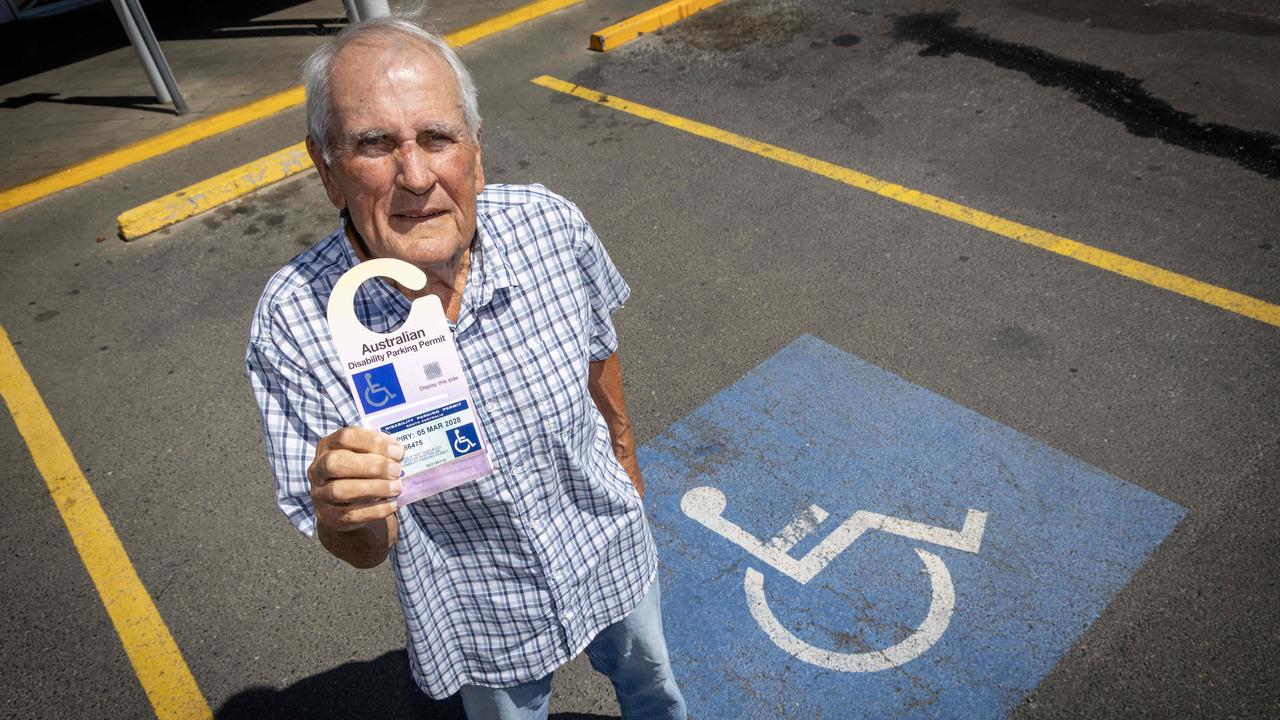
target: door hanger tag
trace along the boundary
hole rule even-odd
[[[342,275],[333,290],[326,308],[329,328],[364,427],[384,432],[397,440],[405,449],[402,467],[403,490],[396,502],[399,507],[492,473],[484,437],[474,411],[470,389],[439,299],[431,294],[412,301],[407,320],[397,330],[386,334],[372,332],[354,314],[355,293],[364,282],[375,277],[387,277],[412,290],[424,289],[428,282],[424,271],[402,260],[384,258],[361,262]]]

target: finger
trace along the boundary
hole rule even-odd
[[[332,450],[316,457],[312,464],[313,479],[320,485],[339,479],[385,479],[389,480],[399,478],[401,473],[401,464],[383,455],[357,452],[346,450]]]
[[[318,456],[322,451],[345,450],[360,453],[378,454],[396,460],[403,459],[404,449],[393,437],[381,432],[361,427],[343,427],[321,440],[317,447]]]
[[[353,505],[384,500],[398,496],[402,489],[402,482],[398,480],[380,480],[339,479],[318,487],[311,493],[313,500],[334,505]]]
[[[395,501],[379,501],[379,502],[356,505],[344,506],[332,508],[330,525],[341,531],[353,530],[368,524],[385,518],[395,513],[397,508]]]

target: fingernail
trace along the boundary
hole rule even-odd
[[[402,491],[402,487],[403,483],[399,480],[394,480],[390,485],[391,493],[394,495],[398,495]]]
[[[400,477],[401,473],[401,467],[400,463],[396,462],[391,462],[388,466],[388,476],[394,479]]]
[[[398,461],[404,457],[404,448],[398,443],[393,443],[388,451],[388,456],[392,459]]]

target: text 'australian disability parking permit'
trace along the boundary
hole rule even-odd
[[[327,310],[329,328],[361,416],[362,426],[389,434],[405,448],[402,470],[403,489],[396,502],[402,506],[489,474],[491,469],[479,423],[474,413],[471,394],[440,300],[432,294],[413,300],[407,320],[395,331],[384,334],[371,331],[354,314],[354,298],[361,283],[376,277],[387,277],[412,290],[421,290],[428,284],[424,272],[410,264],[396,259],[375,259],[355,265],[338,280],[330,297]]]

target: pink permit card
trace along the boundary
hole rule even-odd
[[[390,278],[411,291],[427,287],[426,273],[405,261],[384,258],[363,262],[350,269],[337,281],[327,306],[328,325],[352,393],[360,412],[362,426],[389,434],[405,448],[401,475],[404,485],[396,504],[400,507],[492,473],[485,442],[453,338],[438,297],[430,295],[413,300],[407,320],[398,328],[386,334],[373,332],[354,315],[355,293],[364,282],[376,277]]]

